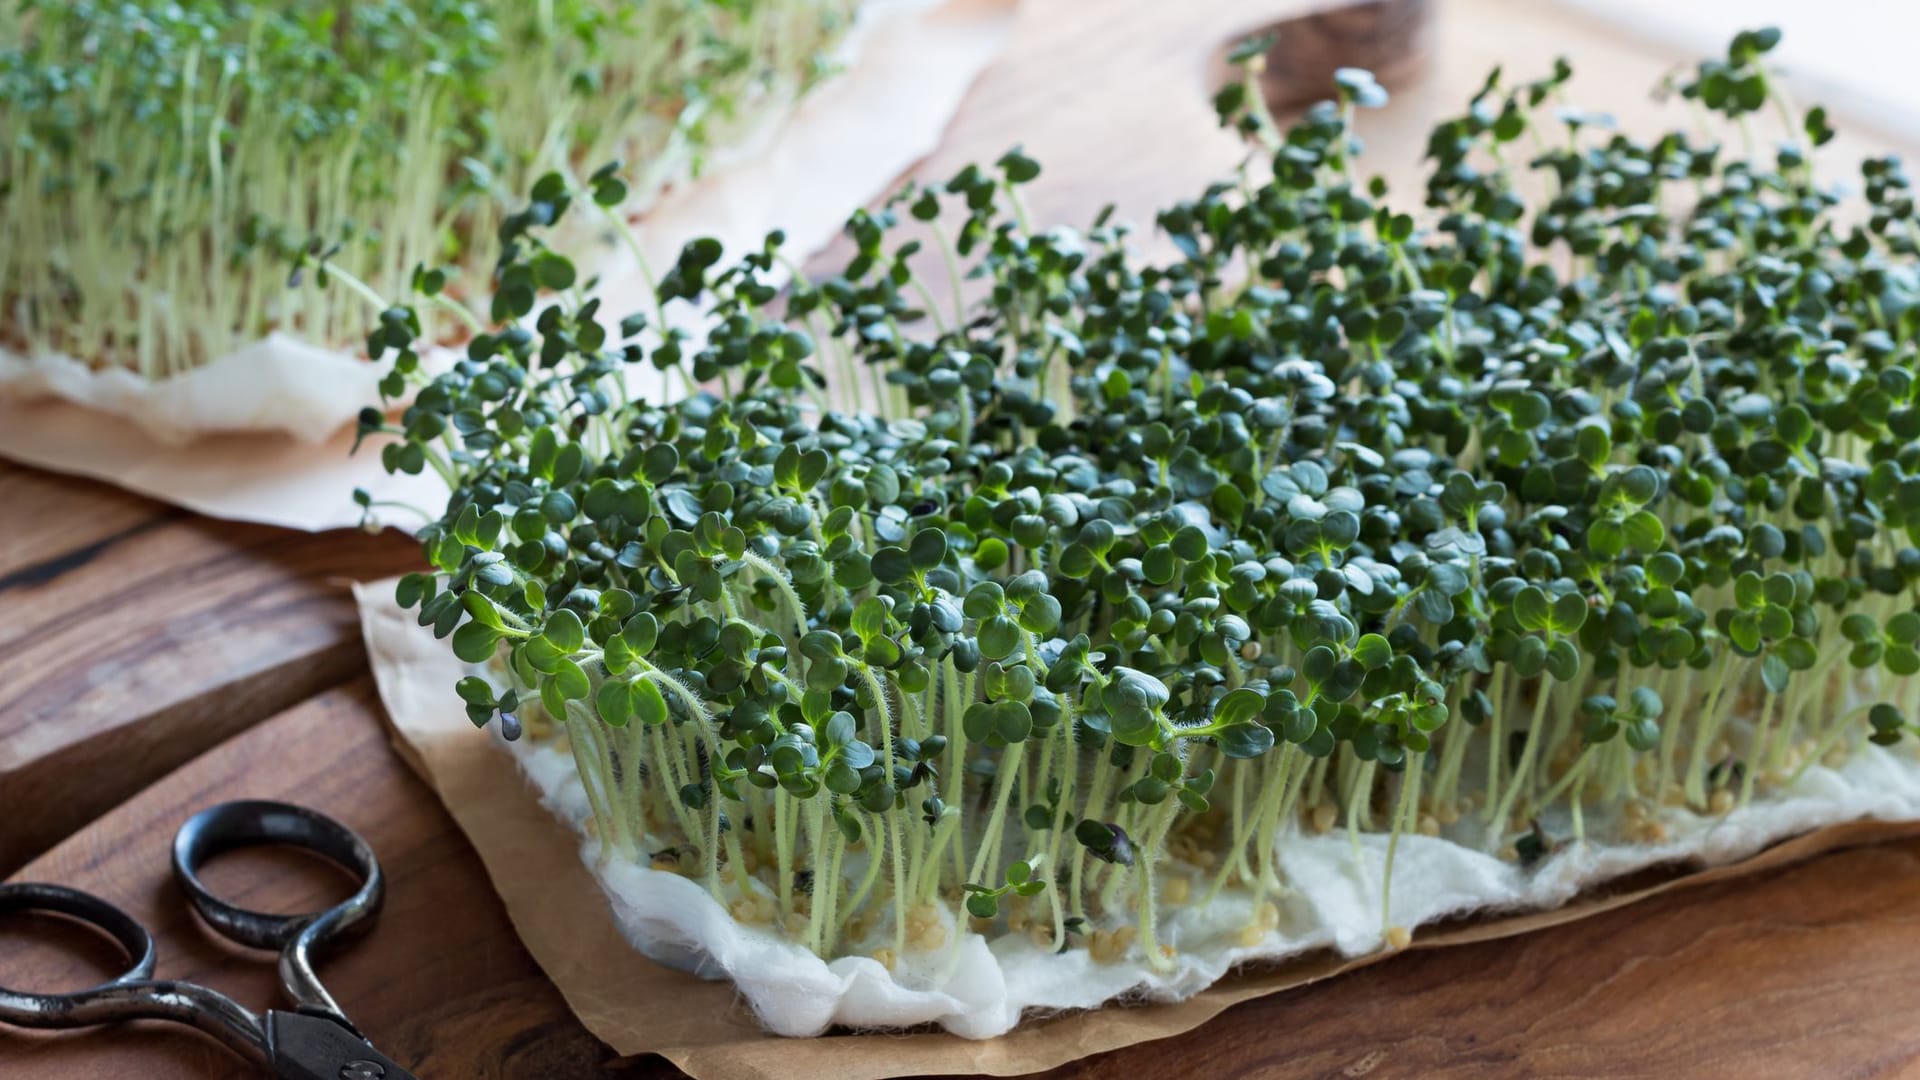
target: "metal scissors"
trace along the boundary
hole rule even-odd
[[[155,979],[156,948],[149,930],[113,904],[80,890],[41,882],[0,885],[0,912],[44,911],[65,915],[103,931],[121,945],[133,962],[128,972],[106,984],[67,994],[28,994],[0,987],[0,1023],[39,1029],[68,1029],[131,1020],[154,1019],[186,1024],[200,1030],[284,1080],[414,1080],[412,1074],[375,1049],[350,1022],[313,972],[314,954],[370,928],[384,899],[384,878],[372,849],[349,828],[313,810],[269,800],[227,802],[198,812],[181,825],[172,846],[173,877],[210,931],[240,945],[279,952],[278,969],[283,989],[295,1008],[255,1014],[220,992],[189,982]],[[199,878],[199,867],[219,852],[257,844],[284,844],[313,851],[357,875],[362,885],[349,899],[318,913],[283,916],[245,910],[214,896]]]

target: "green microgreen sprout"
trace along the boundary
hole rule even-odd
[[[416,270],[452,257],[479,279],[497,256],[494,235],[508,205],[541,172],[617,157],[648,163],[636,176],[599,182],[645,199],[699,164],[706,153],[824,74],[823,56],[852,21],[853,0],[774,0],[749,4],[623,3],[606,0],[412,0],[126,3],[109,0],[8,0],[0,78],[0,301],[9,316],[5,345],[27,353],[62,353],[99,368],[121,368],[155,379],[189,370],[276,330],[336,349],[358,343],[369,298],[402,290]],[[470,331],[433,304],[419,311],[428,340],[462,341]],[[355,288],[314,287],[339,278]]]
[[[415,392],[397,424],[373,408],[362,424],[390,469],[447,476],[446,511],[419,533],[431,569],[405,578],[397,599],[487,675],[455,688],[473,720],[571,749],[606,858],[638,859],[667,842],[715,898],[824,954],[951,947],[950,918],[1165,965],[1157,909],[1243,889],[1254,901],[1253,943],[1276,924],[1282,848],[1334,830],[1387,833],[1385,885],[1402,840],[1439,834],[1531,866],[1602,828],[1608,841],[1659,843],[1674,815],[1724,815],[1815,765],[1912,736],[1920,673],[1920,288],[1912,191],[1897,161],[1867,160],[1856,200],[1816,181],[1809,155],[1831,132],[1815,109],[1765,158],[1677,132],[1644,142],[1561,105],[1569,65],[1511,87],[1496,73],[1427,143],[1433,166],[1418,210],[1396,211],[1381,183],[1356,177],[1356,111],[1385,97],[1363,72],[1283,131],[1245,84],[1220,96],[1222,119],[1256,146],[1242,173],[1157,216],[1178,255],[1144,261],[1104,214],[1088,232],[1031,226],[1017,193],[1041,168],[1021,152],[909,190],[848,223],[856,252],[842,273],[776,290],[780,237],[730,263],[711,241],[691,244],[662,279],[664,300],[703,306],[705,334],[647,338],[644,316],[608,326],[548,238],[579,200],[557,174],[503,224],[487,323],[452,370],[427,379],[415,365],[416,308],[392,304],[368,346],[398,360],[389,390]],[[1739,129],[1781,102],[1762,64],[1777,34],[1745,33],[1679,89]],[[667,406],[627,397],[622,373],[649,363],[705,387]],[[975,290],[945,302],[932,266]]]

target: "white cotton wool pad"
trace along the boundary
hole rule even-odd
[[[1343,829],[1320,835],[1292,832],[1277,839],[1289,893],[1278,898],[1280,925],[1251,948],[1239,942],[1253,915],[1250,895],[1230,887],[1210,904],[1162,908],[1158,938],[1175,949],[1170,970],[1153,970],[1137,946],[1121,962],[1099,964],[1085,947],[1055,954],[1021,933],[990,940],[966,930],[943,949],[901,957],[892,971],[865,954],[825,961],[770,928],[742,925],[694,879],[621,860],[600,861],[600,843],[585,836],[591,810],[571,757],[549,743],[506,743],[547,808],[582,833],[581,855],[605,890],[618,926],[637,950],[662,963],[709,978],[730,980],[768,1031],[787,1036],[813,1036],[835,1027],[882,1029],[934,1024],[964,1038],[989,1038],[1010,1031],[1028,1010],[1090,1009],[1121,998],[1174,1001],[1197,994],[1244,962],[1282,960],[1324,947],[1355,957],[1384,947],[1380,887],[1389,836],[1363,832],[1354,843]],[[1765,795],[1721,817],[1668,808],[1659,813],[1670,839],[1659,844],[1572,843],[1528,869],[1455,839],[1403,834],[1394,859],[1392,925],[1411,929],[1475,911],[1510,912],[1556,907],[1595,885],[1660,864],[1686,862],[1709,866],[1739,860],[1785,838],[1849,820],[1920,820],[1920,762],[1912,755],[1869,745],[1838,770],[1815,764],[1788,790]],[[1608,835],[1606,817],[1589,815],[1589,835]],[[891,938],[878,928],[868,935],[876,945]]]

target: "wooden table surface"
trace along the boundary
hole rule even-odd
[[[207,803],[244,796],[287,797],[339,817],[371,840],[391,876],[388,906],[375,933],[323,967],[325,982],[379,1045],[425,1077],[677,1076],[659,1059],[618,1062],[579,1025],[518,942],[472,851],[426,788],[388,750],[345,585],[410,567],[415,548],[399,536],[307,535],[209,521],[107,487],[0,465],[0,496],[12,509],[0,556],[0,875],[71,883],[124,905],[157,932],[163,975],[206,981],[255,1006],[271,1001],[272,967],[214,944],[186,913],[166,874],[166,844],[181,819]],[[1920,840],[1838,853],[1756,879],[1681,893],[1520,939],[1409,955],[1306,989],[1241,1005],[1190,1035],[1068,1065],[1053,1076],[1878,1076],[1920,1072],[1920,993],[1906,949],[1920,950]],[[1260,11],[1300,9],[1299,0],[1031,0],[1022,11],[1005,59],[983,79],[922,173],[935,177],[1022,140],[1047,168],[1028,200],[1037,218],[1081,223],[1108,200],[1136,220],[1232,166],[1240,150],[1209,127],[1200,79],[1224,33],[1256,24]],[[1365,123],[1373,160],[1405,190],[1425,129],[1500,59],[1528,72],[1569,51],[1587,72],[1575,97],[1630,117],[1647,110],[1641,90],[1673,66],[1670,54],[1534,0],[1441,0],[1426,75]],[[180,1029],[148,1028],[44,1037],[0,1031],[0,1077],[247,1076],[217,1047]],[[0,982],[45,991],[114,974],[109,948],[53,920],[0,919]],[[306,910],[343,893],[343,882],[297,859],[234,855],[212,868],[238,900],[279,910]],[[1848,160],[1887,142],[1849,132],[1834,155]]]
[[[401,573],[418,563],[419,546],[399,534],[305,534],[205,519],[101,484],[6,466],[0,473],[0,498],[25,525],[0,541],[0,805],[7,807],[0,839],[0,874],[8,871],[217,742],[364,670],[365,660],[349,588],[352,579]]]

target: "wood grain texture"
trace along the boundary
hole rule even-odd
[[[1920,1029],[1908,1011],[1919,992],[1906,951],[1920,940],[1920,840],[1837,852],[1776,873],[1664,896],[1582,922],[1507,940],[1406,955],[1323,983],[1239,1006],[1190,1036],[1151,1046],[1144,1075],[1179,1075],[1189,1062],[1198,1074],[1239,1077],[1683,1077],[1767,1078],[1907,1076],[1920,1072]],[[1060,1080],[1107,1076],[1137,1068],[1133,1054],[1090,1058],[1048,1075]]]
[[[354,676],[365,664],[347,585],[351,579],[402,572],[419,559],[415,544],[398,535],[308,534],[210,521],[101,485],[0,464],[0,492],[19,528],[0,532],[0,804],[8,809],[0,837],[0,873],[8,870],[180,764],[245,727]]]
[[[1274,30],[1274,42],[1267,51],[1261,85],[1268,105],[1276,112],[1326,99],[1337,69],[1354,66],[1371,71],[1382,85],[1397,89],[1408,85],[1419,72],[1427,56],[1426,43],[1432,21],[1434,0],[1370,0],[1287,21]],[[1223,65],[1215,74],[1220,82],[1229,76]]]
[[[67,484],[45,473],[8,464],[0,464],[0,502],[29,511],[14,515],[0,538],[0,581],[13,581],[24,576],[45,576],[65,552],[70,561],[74,552],[87,550],[141,528],[151,528],[166,519],[184,516],[184,512],[168,511],[146,500],[128,497],[116,489],[101,484]]]
[[[1910,1074],[1920,1062],[1919,990],[1909,958],[1920,950],[1920,840],[1836,853],[1767,875],[1680,893],[1522,938],[1407,955],[1304,989],[1248,1003],[1187,1035],[1081,1061],[1046,1075],[1053,1078],[1296,1077],[1868,1077]],[[156,932],[162,976],[199,980],[260,1007],[276,993],[270,963],[231,951],[200,930],[167,877],[166,849],[173,830],[194,810],[224,798],[265,797],[299,801],[341,819],[369,839],[391,878],[387,907],[373,933],[322,964],[322,978],[354,1019],[385,1051],[427,1078],[648,1078],[680,1075],[658,1058],[618,1062],[581,1027],[517,941],[477,859],[431,794],[389,752],[371,687],[363,680],[325,694],[214,749],[35,860],[16,879],[66,882],[122,904]],[[163,1080],[250,1075],[219,1047],[181,1028],[145,1026],[35,1037],[0,1029],[0,1075],[50,1080],[134,1076]],[[52,990],[109,975],[97,948],[69,960],[13,918],[0,921],[0,983]],[[207,875],[239,902],[273,911],[309,910],[345,892],[341,882],[285,865],[258,879],[216,862]]]

